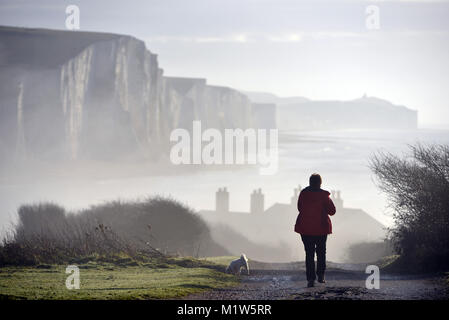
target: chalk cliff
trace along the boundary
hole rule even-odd
[[[0,163],[17,161],[21,159],[66,161],[79,160],[156,159],[168,153],[170,132],[176,128],[191,128],[192,120],[201,120],[203,128],[279,128],[288,130],[333,129],[358,127],[369,128],[416,128],[417,116],[415,111],[374,98],[364,98],[348,102],[312,101],[299,97],[281,98],[266,93],[240,92],[231,88],[208,85],[206,79],[166,77],[158,62],[157,55],[150,52],[142,41],[130,36],[102,33],[0,27]]]
[[[260,92],[244,92],[253,103],[269,103],[276,104],[277,108],[277,128],[283,130],[318,130],[353,129],[403,129],[410,130],[417,129],[417,120],[418,116],[417,111],[408,108],[404,106],[395,105],[388,101],[374,97],[368,97],[365,95],[358,99],[346,101],[331,101],[333,100],[322,101],[310,100],[303,97],[279,97],[270,93]]]
[[[204,127],[227,128],[249,128],[257,123],[252,121],[253,107],[247,97],[234,89],[207,85],[206,79],[173,78],[164,76],[156,55],[147,50],[143,42],[130,36],[85,32],[77,32],[1,27],[0,32],[0,153],[1,159],[12,161],[17,159],[106,160],[134,157],[155,159],[169,149],[169,134],[174,128],[183,127],[190,128],[193,120],[201,120]]]
[[[385,100],[373,97],[364,97],[358,99],[347,101],[307,101],[302,103],[281,105],[278,109],[279,121],[280,129],[291,130],[327,130],[350,129],[391,129],[412,130],[417,129],[417,111],[409,109],[404,106],[395,105]]]

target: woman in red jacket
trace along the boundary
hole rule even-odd
[[[320,174],[313,173],[309,179],[309,186],[302,190],[299,196],[297,206],[299,213],[296,221],[295,232],[299,233],[303,242],[306,254],[306,271],[308,287],[313,287],[316,278],[315,273],[315,264],[314,259],[315,251],[317,254],[317,267],[316,274],[320,283],[325,283],[324,275],[326,267],[326,245],[327,235],[332,233],[332,224],[329,215],[334,215],[336,211],[335,207],[330,197],[330,192],[320,189],[322,181]]]

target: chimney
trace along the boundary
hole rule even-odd
[[[302,189],[300,184],[299,186],[298,184],[298,188],[295,188],[294,191],[293,196],[291,198],[291,206],[296,208],[299,195]]]
[[[250,198],[250,213],[255,214],[260,214],[264,212],[264,195],[261,190],[260,188],[258,189],[253,191]]]
[[[332,190],[331,193],[331,198],[334,203],[335,206],[337,210],[342,209],[343,207],[343,201],[341,197],[341,191],[339,190],[336,191]]]
[[[228,213],[229,211],[229,192],[228,192],[226,187],[222,187],[224,188],[219,188],[217,192],[216,193],[216,212],[219,213]]]

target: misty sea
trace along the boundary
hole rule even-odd
[[[15,221],[17,208],[22,204],[49,201],[59,204],[70,210],[76,210],[106,201],[118,199],[137,199],[153,195],[170,196],[198,210],[215,208],[215,192],[220,187],[227,187],[230,193],[230,209],[236,211],[249,211],[250,201],[250,192],[260,187],[265,195],[265,208],[277,202],[288,203],[293,195],[293,189],[300,185],[304,188],[308,183],[308,178],[312,172],[319,172],[323,178],[323,188],[329,190],[340,190],[345,207],[362,209],[387,226],[393,223],[387,209],[386,199],[376,186],[374,178],[368,166],[371,155],[378,151],[385,151],[400,155],[408,151],[407,144],[422,143],[449,144],[449,130],[420,129],[414,131],[372,130],[325,131],[303,132],[283,132],[279,134],[279,168],[276,175],[261,176],[256,168],[249,168],[222,170],[203,170],[175,175],[147,175],[94,180],[90,179],[80,179],[69,182],[55,179],[14,183],[9,180],[0,184],[0,221],[3,231]]]

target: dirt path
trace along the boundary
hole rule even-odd
[[[231,300],[252,300],[303,299],[364,300],[429,299],[449,300],[449,291],[438,276],[394,276],[381,273],[380,282],[380,289],[366,289],[365,282],[368,275],[357,266],[353,265],[340,265],[334,264],[326,271],[326,284],[317,284],[312,288],[306,288],[306,280],[303,265],[283,264],[263,264],[259,263],[249,276],[241,276],[242,282],[240,286],[233,288],[209,291],[187,297],[192,300],[203,299],[220,300],[224,299]]]

